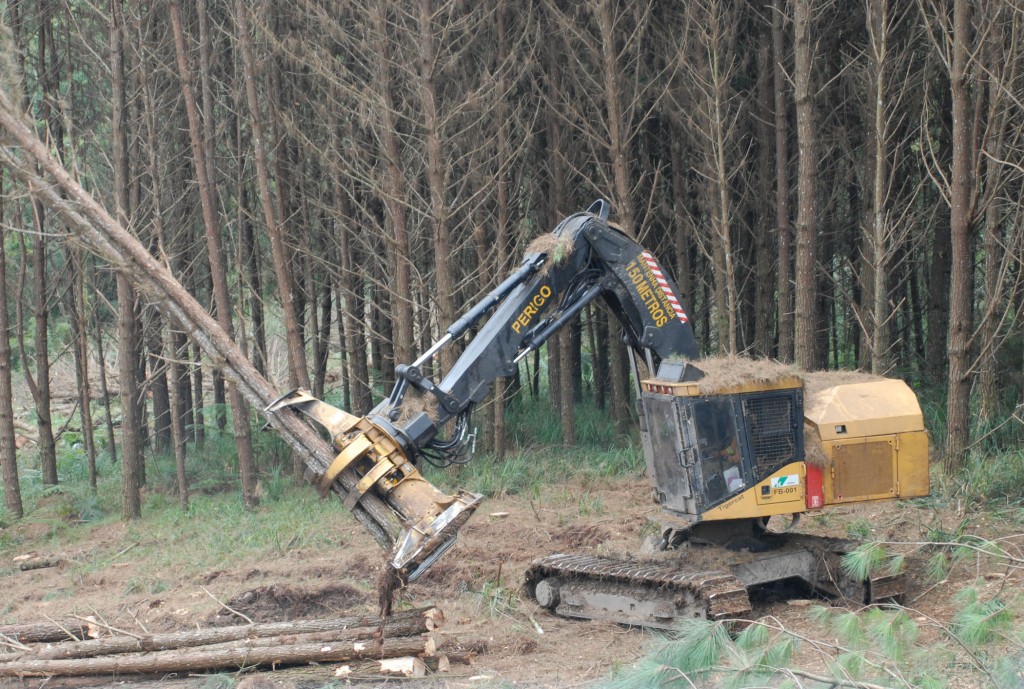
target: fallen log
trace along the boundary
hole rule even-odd
[[[235,644],[210,650],[202,647],[143,653],[120,654],[80,659],[24,660],[0,664],[0,677],[82,676],[86,675],[178,673],[214,670],[237,670],[262,666],[280,666],[313,663],[342,662],[410,656],[432,657],[435,653],[435,645],[430,635],[385,639],[383,643],[358,641],[341,643],[333,642],[309,643],[290,645],[266,645],[266,638],[239,641]]]
[[[36,557],[19,562],[18,566],[21,571],[28,571],[59,566],[64,560],[59,557]]]
[[[243,625],[138,636],[116,636],[73,642],[69,641],[44,648],[0,654],[0,663],[28,660],[63,659],[85,658],[124,653],[160,651],[228,643],[244,639],[272,638],[283,645],[293,645],[303,642],[370,639],[376,636],[381,629],[379,616],[367,615],[321,620],[309,620]],[[396,612],[383,628],[383,638],[412,636],[436,629],[440,612],[435,607]],[[308,635],[325,635],[315,638]]]
[[[66,619],[54,622],[15,624],[0,626],[0,635],[24,644],[37,643],[47,643],[67,641],[72,638],[82,640],[90,637],[90,626],[88,622],[76,619]]]

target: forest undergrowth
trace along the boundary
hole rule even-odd
[[[919,543],[897,538],[881,541],[870,520],[854,519],[846,524],[846,535],[867,541],[844,564],[857,577],[877,569],[915,568],[924,592],[957,581],[944,618],[916,609],[913,601],[853,610],[817,601],[797,629],[771,616],[735,623],[688,622],[674,633],[660,636],[640,662],[618,664],[604,684],[609,687],[777,686],[810,687],[955,687],[966,678],[980,686],[1013,689],[1024,686],[1024,599],[1019,590],[1024,565],[1024,454],[1017,449],[988,454],[978,447],[961,476],[949,476],[933,468],[932,496],[914,501],[924,508],[961,516],[958,524],[931,529]],[[350,516],[293,480],[287,450],[271,433],[255,433],[260,459],[260,507],[247,510],[242,503],[232,438],[209,428],[203,448],[189,448],[187,468],[192,493],[187,513],[178,506],[173,456],[158,455],[149,459],[142,521],[129,524],[121,540],[132,545],[132,558],[143,563],[122,593],[157,594],[170,585],[164,573],[170,570],[201,572],[225,568],[248,557],[276,557],[292,548],[328,548],[346,544],[343,534],[356,528]],[[551,484],[569,486],[580,516],[603,514],[605,505],[587,489],[643,476],[643,455],[633,438],[618,435],[606,415],[587,404],[576,410],[580,441],[571,448],[559,443],[558,421],[543,400],[523,399],[508,412],[510,427],[531,429],[531,442],[515,446],[502,462],[484,452],[464,467],[426,470],[430,479],[444,486],[533,501]],[[22,455],[26,515],[16,530],[0,511],[0,575],[11,573],[11,558],[28,550],[64,550],[97,530],[120,522],[118,469],[107,454],[100,457],[100,478],[96,492],[90,491],[83,453],[71,433],[62,440],[59,458],[60,484],[45,487],[29,452]],[[512,583],[498,582],[478,595],[516,607],[519,593]],[[110,565],[108,552],[72,564],[77,576],[84,577]],[[48,593],[54,600],[75,595],[72,589]],[[821,524],[832,525],[830,514],[821,516]]]

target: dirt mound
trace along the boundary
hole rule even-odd
[[[227,606],[256,622],[284,621],[329,615],[367,602],[367,596],[355,588],[345,584],[337,584],[317,589],[305,590],[284,585],[274,584],[245,591],[228,600]],[[223,608],[211,617],[210,623],[219,626],[239,624],[238,616]]]
[[[597,546],[611,538],[611,532],[599,525],[576,526],[572,525],[558,530],[552,533],[553,540],[572,549]]]
[[[515,656],[522,656],[532,654],[538,649],[539,645],[536,640],[521,633],[512,635],[504,640],[499,650],[505,654]]]

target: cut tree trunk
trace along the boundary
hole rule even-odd
[[[199,344],[253,405],[263,410],[280,395],[253,367],[242,351],[203,308],[161,264],[119,223],[86,192],[50,153],[23,119],[8,94],[0,91],[0,129],[5,133],[4,146],[0,146],[0,161],[41,200],[61,216],[67,232],[121,273],[131,278],[142,293],[155,303]],[[336,454],[296,413],[267,413],[267,418],[285,442],[304,457],[311,477],[323,473]],[[366,493],[352,512],[383,548],[391,548],[401,527],[393,512],[374,494]],[[355,488],[356,478],[344,473],[331,489],[344,499]]]
[[[314,662],[342,662],[354,660],[389,658],[413,655],[434,656],[434,641],[428,636],[385,639],[382,643],[370,641],[321,641],[283,645],[275,638],[249,639],[211,649],[202,647],[145,653],[132,653],[80,659],[32,660],[17,661],[0,664],[0,676],[74,676],[108,674],[148,674],[170,672],[182,673],[190,671],[251,668],[257,666],[276,666]]]
[[[369,639],[381,631],[379,616],[365,615],[322,620],[307,620],[233,626],[140,636],[117,636],[62,643],[36,650],[0,654],[0,663],[29,660],[80,659],[114,654],[161,651],[228,643],[237,641],[272,638],[284,645],[320,641]],[[440,611],[435,608],[422,608],[394,613],[383,629],[383,638],[414,636],[432,630],[439,624]],[[34,626],[30,631],[37,637],[45,635],[49,638],[36,640],[53,642],[67,640],[67,634],[54,624]],[[15,631],[6,634],[0,627],[0,633],[25,643],[29,641],[23,632]],[[86,631],[79,622],[75,622],[70,632]]]
[[[23,644],[60,642],[69,640],[69,633],[73,639],[81,640],[89,638],[89,622],[76,619],[61,620],[42,623],[33,623],[17,624],[0,626],[0,635]]]

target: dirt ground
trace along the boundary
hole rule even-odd
[[[638,552],[642,537],[655,531],[650,518],[657,518],[645,480],[619,481],[577,489],[569,485],[550,485],[539,498],[511,497],[488,500],[461,533],[460,541],[423,578],[402,592],[399,606],[437,605],[447,618],[437,640],[480,650],[471,666],[453,665],[451,673],[416,682],[352,678],[350,686],[455,687],[581,687],[639,659],[654,637],[650,632],[603,623],[559,619],[517,595],[527,566],[536,557],[567,551],[623,556]],[[195,573],[161,573],[167,587],[157,592],[129,592],[141,566],[125,548],[124,525],[113,524],[94,530],[88,538],[55,553],[41,541],[34,552],[74,560],[116,555],[109,567],[83,576],[72,564],[25,572],[0,562],[0,608],[5,622],[34,622],[93,614],[114,627],[132,630],[171,630],[238,622],[221,603],[258,620],[280,620],[374,611],[374,585],[380,570],[381,552],[350,518],[337,549],[292,549],[272,558],[239,561],[232,568]],[[800,531],[843,537],[851,521],[866,520],[875,539],[906,541],[920,539],[930,526],[952,530],[964,517],[964,504],[940,509],[919,502],[847,507],[804,520]],[[987,562],[961,568],[942,585],[926,585],[919,562],[912,558],[906,604],[933,619],[948,620],[951,614],[949,594],[977,575],[988,576],[985,586],[1021,588],[1021,574],[990,571]],[[39,687],[102,685],[217,688],[231,685],[209,677],[105,678],[94,680],[9,680],[6,686]],[[754,597],[754,615],[772,615],[788,627],[799,629],[811,624],[807,606],[789,601],[809,597],[806,590],[777,588]],[[246,689],[320,687],[334,679],[334,666],[321,666],[236,677]],[[970,531],[991,537],[1006,536],[1022,545],[1012,525],[975,514]],[[74,590],[72,598],[54,598],[52,591]]]

